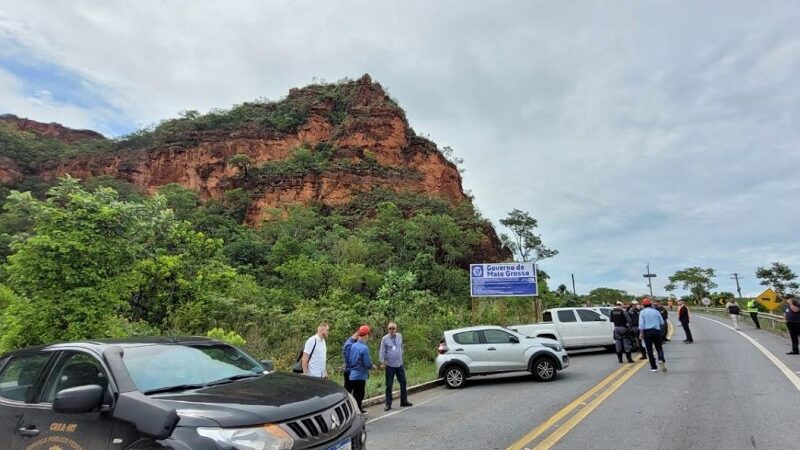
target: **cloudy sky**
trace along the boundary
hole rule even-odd
[[[538,218],[543,240],[561,254],[541,263],[555,286],[575,276],[579,294],[601,285],[645,294],[644,268],[648,260],[657,276],[654,291],[662,293],[667,276],[686,266],[715,267],[720,290],[735,291],[730,273],[742,273],[744,295],[761,292],[754,269],[778,260],[800,271],[800,1],[505,1],[483,2],[445,1],[152,1],[148,2],[0,0],[0,111],[117,136],[188,109],[204,111],[262,97],[278,100],[294,86],[370,74],[405,108],[413,129],[464,158],[464,187],[472,192],[482,213],[495,222],[517,207]]]

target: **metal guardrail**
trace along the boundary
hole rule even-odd
[[[784,316],[768,313],[758,312],[757,316],[761,324],[763,319],[765,323],[769,323],[769,327],[774,331],[778,330],[777,324],[786,324]],[[696,312],[713,312],[720,313],[724,315],[728,315],[725,308],[696,307],[692,310]],[[750,312],[743,310],[739,316],[751,322]]]

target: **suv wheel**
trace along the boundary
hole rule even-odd
[[[557,370],[555,364],[551,358],[545,357],[540,357],[533,362],[532,367],[532,372],[536,380],[545,382],[553,380],[556,376]]]
[[[458,366],[454,365],[450,366],[445,370],[444,375],[445,382],[448,388],[457,389],[463,387],[465,381],[466,375],[464,370]]]

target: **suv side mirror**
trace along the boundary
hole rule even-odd
[[[102,405],[104,394],[104,389],[98,385],[84,385],[59,391],[52,405],[52,409],[56,412],[61,413],[87,413]]]
[[[518,343],[520,342],[518,338],[516,336],[512,336],[509,338],[509,342],[512,343]]]
[[[265,371],[271,372],[275,372],[275,368],[274,361],[272,360],[264,359],[266,360],[261,360],[260,362]]]

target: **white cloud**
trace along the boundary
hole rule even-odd
[[[412,127],[465,158],[465,187],[476,195],[479,208],[495,222],[513,208],[526,209],[539,219],[544,240],[562,253],[543,265],[557,286],[575,272],[581,292],[604,284],[640,293],[646,290],[641,273],[647,260],[658,270],[658,292],[674,270],[693,265],[717,267],[722,281],[730,271],[745,273],[745,291],[758,291],[754,268],[778,259],[800,271],[797,237],[800,155],[800,88],[794,80],[800,68],[800,4],[780,2],[637,2],[625,5],[585,1],[580,9],[558,2],[500,1],[490,5],[459,2],[264,2],[260,1],[60,2],[0,0],[0,39],[13,40],[33,56],[80,75],[91,88],[140,126],[190,109],[206,110],[261,97],[276,98],[316,77],[330,81],[369,72],[406,108]],[[74,126],[115,120],[96,116],[102,113],[22,96],[21,84],[0,71],[2,109],[44,120],[58,120]]]

